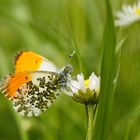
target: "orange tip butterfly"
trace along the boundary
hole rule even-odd
[[[59,70],[56,67],[52,62],[41,56],[33,52],[29,51],[24,51],[17,55],[17,56],[15,60],[15,73],[13,74],[8,75],[0,80],[0,89],[5,96],[12,101],[15,111],[19,113],[20,115],[25,116],[31,117],[32,116],[38,116],[48,108],[61,93],[63,90],[67,89],[67,85],[69,82],[71,76],[72,70],[72,66],[67,64],[65,67]]]

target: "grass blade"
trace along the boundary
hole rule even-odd
[[[134,111],[130,117],[128,122],[127,125],[126,130],[124,136],[124,140],[128,140],[129,138],[129,137],[132,127],[133,124],[140,115],[140,105],[138,105],[136,109]]]
[[[101,91],[100,100],[98,108],[98,110],[96,118],[95,126],[94,131],[95,129],[94,138],[96,140],[104,140],[108,139],[109,132],[110,128],[111,114],[111,110],[114,90],[114,86],[113,82],[115,77],[115,60],[116,42],[116,38],[114,28],[113,18],[112,13],[111,7],[109,1],[107,0],[106,3],[107,16],[104,34],[104,39],[103,41],[104,45],[104,49],[102,58],[101,75]]]

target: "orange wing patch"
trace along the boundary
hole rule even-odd
[[[1,82],[3,84],[0,84],[0,87],[2,91],[5,95],[6,96],[10,98],[11,99],[15,96],[16,92],[19,88],[19,87],[28,82],[31,80],[31,76],[29,74],[25,73],[17,73],[13,75],[10,75],[4,78]]]
[[[37,70],[42,62],[42,60],[45,58],[33,52],[29,51],[30,52],[21,52],[21,53],[17,55],[15,62],[16,66],[16,72],[27,71],[33,71]]]

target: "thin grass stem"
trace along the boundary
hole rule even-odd
[[[88,104],[86,105],[87,119],[87,131],[86,140],[93,140],[93,136],[94,122],[94,118],[96,110],[96,105],[94,104]]]

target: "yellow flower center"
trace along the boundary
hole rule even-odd
[[[84,81],[85,87],[87,88],[89,84],[89,79],[88,79]]]
[[[139,8],[135,10],[135,13],[138,15],[140,15],[140,8]]]

